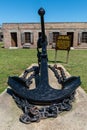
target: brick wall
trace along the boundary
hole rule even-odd
[[[22,46],[21,41],[22,43],[21,38],[21,34],[24,32],[29,32],[33,33],[33,40],[34,42],[33,47],[36,47],[37,42],[38,38],[38,33],[41,32],[41,28],[39,23],[4,23],[2,27],[2,29],[4,37],[5,48],[7,48],[11,47],[11,32],[16,32],[17,34],[17,39],[18,47],[21,48]],[[83,31],[87,32],[87,23],[74,23],[70,22],[72,23],[65,22],[67,23],[63,23],[59,22],[61,23],[45,23],[45,26],[46,34],[49,42],[49,33],[54,32],[58,32],[56,31],[60,32],[61,35],[67,34],[67,32],[72,32],[74,33],[73,40],[73,47],[79,47],[78,44],[78,34],[79,32],[83,32]],[[87,47],[86,45],[85,43],[85,47]]]

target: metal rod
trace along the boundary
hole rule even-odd
[[[38,12],[39,16],[40,14],[41,20],[41,25],[42,35],[42,39],[44,43],[45,40],[45,30],[44,21],[44,17],[43,17],[45,13],[45,10],[42,8],[40,8]]]
[[[43,84],[40,86],[47,87],[48,87],[49,80],[48,79],[48,65],[47,61],[48,63],[47,52],[47,47],[46,49],[47,44],[47,40],[45,34],[44,20],[44,18],[45,10],[42,8],[40,8],[38,12],[39,16],[40,14],[41,20],[41,24],[42,38],[42,42],[41,40],[42,44],[42,48],[41,59],[40,71],[41,77],[40,75],[41,79],[40,77],[41,81],[40,79],[40,84]],[[44,86],[44,84],[45,84],[45,85]]]

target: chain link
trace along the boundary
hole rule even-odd
[[[71,103],[73,102],[73,98],[71,98],[71,95],[70,98],[65,99],[61,102],[59,103],[51,104],[50,106],[46,106],[39,108],[36,106],[31,104],[26,100],[22,99],[18,97],[13,94],[13,99],[14,97],[16,104],[17,102],[18,107],[22,109],[24,113],[24,114],[20,116],[20,121],[27,124],[30,123],[34,122],[38,122],[42,119],[51,118],[51,117],[56,118],[58,115],[59,114],[64,111],[68,111],[71,110],[72,106]],[[74,97],[74,93],[73,92],[72,97],[73,97]]]
[[[58,80],[58,83],[62,84],[62,82],[64,82],[66,78],[64,71],[62,67],[57,67],[55,64],[53,67],[49,65],[48,67],[54,72],[55,76],[57,79]],[[60,72],[58,73],[58,71]],[[59,74],[60,73],[60,74]]]

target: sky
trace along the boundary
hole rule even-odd
[[[44,15],[45,22],[87,22],[87,0],[0,0],[0,26],[3,23],[28,23],[40,22],[40,18],[38,14],[38,10],[41,6],[42,7],[45,9],[45,17]]]

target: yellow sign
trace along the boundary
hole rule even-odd
[[[56,46],[56,50],[69,50],[70,48],[71,40],[69,36],[67,35],[59,35],[57,39]]]

